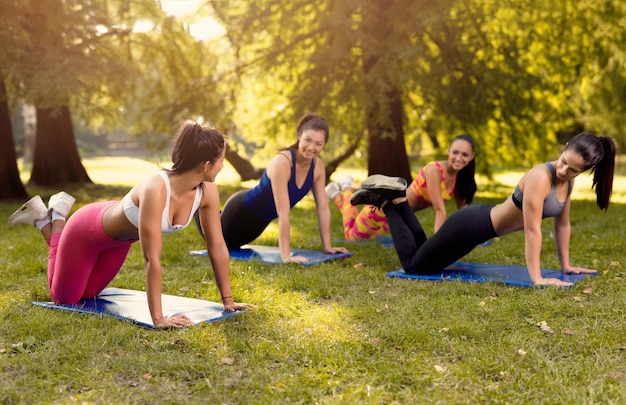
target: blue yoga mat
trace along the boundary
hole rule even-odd
[[[274,264],[281,264],[282,262],[279,247],[275,246],[245,245],[239,249],[229,250],[231,259],[245,261],[256,260],[263,263]],[[302,256],[308,259],[309,263],[302,263],[303,266],[310,266],[333,260],[346,258],[352,256],[352,252],[345,253],[331,254],[319,251],[300,249],[291,249],[291,256]],[[207,250],[193,250],[188,253],[194,256],[208,256]]]
[[[497,264],[482,264],[462,262],[456,262],[439,273],[424,275],[420,275],[406,274],[403,269],[386,273],[387,277],[420,280],[438,281],[455,280],[470,282],[497,282],[515,286],[528,287],[536,287],[532,282],[525,266],[517,266]],[[557,278],[563,281],[575,283],[580,281],[590,276],[594,276],[598,273],[590,274],[565,274],[559,270],[541,268],[543,278]]]
[[[379,236],[373,239],[369,240],[350,241],[343,239],[337,239],[336,242],[350,244],[365,244],[374,242],[377,243],[382,246],[386,247],[390,247],[394,246],[391,236],[390,236],[382,235],[384,236]]]
[[[107,316],[130,321],[134,324],[148,328],[155,328],[149,311],[146,292],[140,291],[116,288],[106,288],[94,299],[81,300],[78,304],[56,304],[52,302],[32,302],[32,304],[41,307],[103,316]],[[162,304],[164,316],[187,315],[195,325],[207,322],[211,323],[237,315],[241,311],[233,312],[223,311],[223,304],[205,300],[162,294]]]
[[[344,239],[337,240],[338,242],[347,243],[368,243],[375,242],[385,247],[393,247],[394,243],[392,237],[390,236],[383,235],[370,240],[352,241],[348,241]],[[477,245],[477,247],[485,247],[491,245],[493,242],[489,240],[481,244]]]

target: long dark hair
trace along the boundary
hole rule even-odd
[[[608,209],[610,199],[612,192],[613,179],[614,175],[615,147],[613,140],[609,137],[603,136],[597,136],[588,132],[582,132],[570,139],[566,145],[564,151],[571,150],[579,154],[585,162],[585,170],[591,170],[593,174],[593,178],[592,189],[595,188],[597,205],[604,210]]]
[[[200,163],[209,161],[212,165],[225,149],[227,140],[225,136],[215,129],[210,127],[202,126],[190,120],[183,123],[180,127],[177,133],[172,153],[172,158],[173,166],[168,172],[174,174],[179,174],[196,168]]]
[[[467,166],[466,166],[457,173],[457,178],[454,193],[456,197],[465,200],[466,204],[470,204],[472,201],[477,190],[477,185],[475,179],[475,143],[471,135],[467,133],[456,136],[450,143],[451,146],[456,140],[463,140],[467,142],[471,145],[474,156]]]
[[[297,138],[295,143],[288,147],[279,150],[285,150],[298,149],[299,145],[299,141],[300,137],[305,130],[312,129],[318,131],[324,132],[325,136],[325,141],[327,144],[329,137],[329,127],[325,119],[318,115],[310,112],[311,113],[307,113],[301,117],[297,125],[296,132]]]

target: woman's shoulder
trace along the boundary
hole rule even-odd
[[[528,182],[538,185],[545,185],[550,186],[552,182],[552,177],[549,166],[544,163],[535,166],[530,169],[523,175],[518,184],[523,189]]]
[[[153,193],[164,192],[166,189],[166,185],[162,176],[159,172],[155,172],[147,176],[134,186],[130,189],[129,193],[136,193],[140,195],[148,193]]]
[[[291,166],[292,160],[292,155],[290,151],[291,150],[282,150],[276,154],[270,161],[267,167],[272,166]]]

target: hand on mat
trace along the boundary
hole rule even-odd
[[[574,284],[571,282],[566,282],[556,278],[542,278],[533,283],[536,285],[552,285],[560,287],[564,287],[571,286]]]
[[[567,269],[563,269],[563,273],[568,274],[593,274],[597,273],[597,270],[589,269],[581,267],[571,267]]]
[[[308,263],[309,261],[308,259],[302,256],[300,256],[294,255],[296,256],[291,256],[287,258],[282,259],[282,262],[285,263],[297,263],[299,264],[304,263]]]
[[[334,254],[345,253],[349,253],[349,251],[344,247],[332,247],[330,248],[325,250],[326,253]]]
[[[154,325],[157,328],[182,328],[188,326],[194,326],[193,322],[185,315],[178,315],[180,316],[168,317],[164,317],[160,320],[155,322]]]

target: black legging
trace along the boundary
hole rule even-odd
[[[458,210],[448,217],[442,226],[429,240],[407,201],[396,205],[390,202],[383,207],[387,218],[395,248],[401,263],[407,274],[426,274],[435,273],[450,265],[467,254],[476,246],[496,236],[489,214],[493,205],[477,204]]]
[[[226,244],[229,249],[236,249],[255,240],[267,227],[271,221],[261,221],[253,217],[244,206],[244,200],[245,194],[250,190],[240,190],[231,196],[226,202],[221,214],[221,224],[224,237]],[[198,230],[203,234],[200,223],[198,211],[194,216]]]

